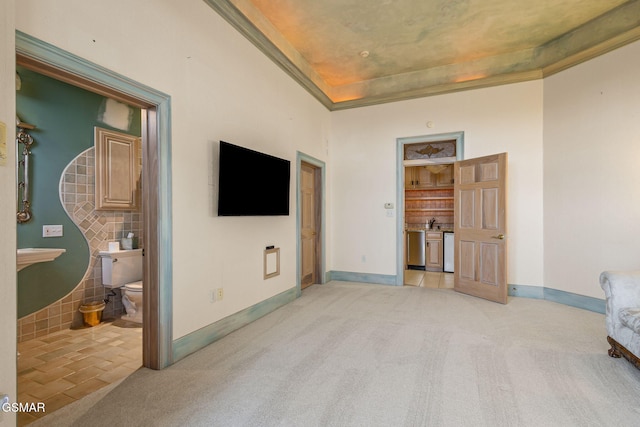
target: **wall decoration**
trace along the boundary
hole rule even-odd
[[[449,140],[445,141],[429,142],[411,144],[406,144],[404,147],[404,159],[407,160],[436,159],[456,157],[456,140]]]

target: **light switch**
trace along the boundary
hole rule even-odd
[[[43,225],[43,230],[42,237],[62,237],[63,235],[63,226],[61,225]]]

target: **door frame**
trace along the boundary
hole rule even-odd
[[[301,152],[297,150],[296,161],[296,260],[296,280],[297,296],[300,296],[302,291],[301,287],[302,273],[301,269],[302,255],[301,241],[302,215],[302,202],[300,197],[301,183],[301,166],[303,162],[308,164],[318,169],[320,174],[319,184],[320,188],[316,190],[319,200],[320,212],[319,231],[318,236],[320,249],[316,254],[317,260],[316,264],[319,266],[318,277],[321,284],[326,283],[325,242],[326,229],[325,220],[326,169],[325,162]]]
[[[153,369],[161,369],[173,364],[172,333],[172,240],[171,225],[172,221],[171,198],[171,101],[170,96],[77,56],[17,30],[15,42],[17,57],[16,64],[84,89],[141,108],[143,124],[142,129],[143,159],[143,214],[145,241],[145,255],[143,265],[145,285],[143,331],[143,366]]]
[[[396,284],[398,286],[404,286],[404,213],[405,195],[404,191],[405,185],[404,149],[406,144],[427,143],[456,140],[456,160],[464,160],[464,131],[408,137],[396,138]]]

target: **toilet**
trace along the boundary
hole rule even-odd
[[[106,251],[98,252],[102,259],[102,282],[105,287],[113,289],[120,288],[122,295],[122,301],[126,311],[122,318],[123,319],[138,323],[142,323],[143,315],[142,306],[143,308],[142,255],[142,249],[132,249],[134,250]]]

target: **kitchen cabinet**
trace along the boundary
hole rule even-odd
[[[426,270],[437,271],[442,271],[443,267],[443,232],[426,232],[426,255],[425,266]]]
[[[445,169],[436,174],[436,173],[431,172],[424,166],[405,167],[405,189],[426,189],[440,187],[453,187],[453,169],[452,165],[447,165]]]
[[[435,186],[435,176],[423,166],[415,166],[411,167],[405,167],[405,189],[418,189],[431,188]]]
[[[453,165],[447,165],[446,169],[437,174],[433,180],[436,187],[453,187]]]

